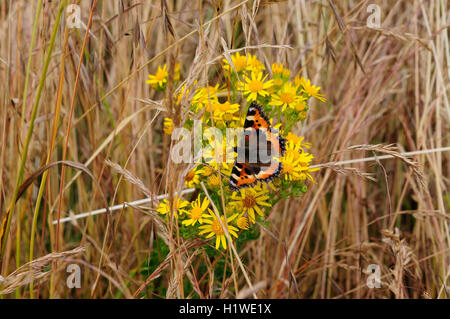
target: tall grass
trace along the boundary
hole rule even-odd
[[[99,1],[93,7],[91,1],[75,1],[80,4],[84,29],[68,29],[60,10],[61,1],[34,2],[5,0],[0,2],[0,158],[0,219],[5,222],[1,262],[0,290],[5,298],[130,298],[134,297],[237,298],[448,298],[450,278],[450,152],[422,152],[407,159],[399,153],[450,146],[450,113],[449,100],[450,56],[448,31],[450,8],[448,0],[352,1],[255,0],[191,1]],[[159,65],[180,62],[182,79],[214,85],[223,75],[218,64],[227,49],[244,48],[267,63],[281,62],[321,87],[329,102],[313,104],[304,123],[294,130],[311,142],[316,164],[328,163],[314,175],[316,182],[302,198],[281,199],[267,217],[268,224],[258,226],[258,239],[213,255],[202,238],[184,240],[162,222],[154,211],[155,205],[135,206],[54,226],[53,220],[146,197],[178,191],[179,167],[169,161],[170,138],[162,133],[163,116],[172,116],[177,124],[183,122],[182,114],[171,98],[178,88],[170,81],[166,94],[155,91],[144,81]],[[81,266],[81,289],[69,289],[66,285],[68,263]],[[367,28],[368,3],[376,3],[381,8],[381,28]],[[370,289],[366,284],[368,266],[374,264],[380,267],[382,287]],[[331,163],[374,156],[375,160],[337,166]],[[71,161],[71,166],[51,165],[38,172],[39,167],[62,160]],[[114,165],[131,173],[123,179]],[[378,158],[387,154],[394,158]]]

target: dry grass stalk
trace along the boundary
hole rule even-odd
[[[10,274],[5,278],[1,278],[0,285],[0,294],[3,295],[13,292],[18,288],[29,284],[33,281],[37,281],[42,282],[48,279],[48,277],[56,270],[44,270],[55,261],[62,262],[66,259],[80,254],[86,251],[86,247],[78,247],[72,250],[56,253],[51,253],[45,256],[36,259],[23,265]]]
[[[396,146],[392,144],[386,145],[381,144],[373,145],[369,145],[355,145],[348,148],[348,150],[358,150],[367,151],[378,152],[389,155],[401,160],[403,162],[413,171],[414,175],[419,183],[425,190],[426,184],[424,175],[419,163],[416,162],[401,154]]]
[[[171,198],[184,187],[183,168],[167,163],[172,140],[162,130],[164,117],[171,117],[179,126],[186,122],[190,103],[197,87],[221,83],[225,75],[217,63],[237,52],[255,54],[265,63],[266,73],[271,73],[271,63],[280,62],[291,69],[291,81],[297,74],[311,80],[327,98],[327,103],[312,102],[305,122],[292,130],[311,144],[315,162],[325,168],[312,174],[317,184],[308,184],[309,191],[300,199],[287,198],[276,203],[267,217],[269,224],[256,240],[211,258],[201,246],[210,243],[200,238],[184,240],[175,220],[166,223],[153,209],[135,204],[114,206],[120,213],[111,215],[112,227],[101,209],[93,216],[83,215],[74,223],[62,223],[59,236],[50,221],[56,220],[61,171],[50,168],[37,223],[35,256],[47,256],[57,240],[64,251],[72,248],[74,242],[88,242],[94,247],[78,262],[90,269],[83,274],[84,285],[75,296],[82,298],[145,297],[164,297],[164,290],[171,296],[191,298],[233,298],[238,297],[293,298],[448,298],[450,253],[449,198],[450,155],[449,150],[450,111],[448,93],[450,55],[448,32],[448,0],[431,1],[407,0],[377,2],[382,12],[380,28],[369,28],[366,24],[369,15],[366,0],[288,1],[263,0],[183,1],[164,0],[150,4],[132,4],[127,8],[127,1],[104,1],[95,8],[86,46],[82,49],[92,2],[79,2],[85,26],[80,33],[68,29],[67,42],[61,41],[63,28],[58,33],[44,86],[25,168],[25,176],[30,176],[44,165],[51,145],[56,146],[49,162],[59,162],[67,138],[67,159],[87,166],[93,178],[67,167],[63,183],[61,211],[77,214],[105,206],[105,198],[113,204],[129,202],[137,197],[136,193],[167,194]],[[5,215],[16,177],[17,160],[22,153],[23,136],[30,124],[30,107],[37,91],[37,81],[42,75],[42,59],[48,51],[49,31],[55,21],[54,10],[59,3],[48,1],[38,20],[36,45],[30,57],[29,86],[24,95],[26,69],[36,3],[24,0],[0,1],[0,131],[0,219]],[[36,206],[36,195],[31,182],[17,203],[2,264],[0,280],[14,283],[5,298],[30,297],[30,290],[25,283],[40,276],[41,282],[49,277],[30,268],[13,280],[7,275],[27,263],[31,229],[30,214]],[[146,85],[147,75],[166,63],[169,71],[174,69],[174,61],[181,64],[181,81],[168,84],[170,94],[162,94]],[[386,183],[371,183],[372,162],[355,160],[360,152],[375,152],[378,159],[393,156],[401,161],[384,160],[381,167]],[[52,284],[36,285],[34,291],[41,298],[74,297],[63,285],[54,285],[59,269],[55,269]],[[365,269],[370,264],[380,264],[384,286],[380,289],[367,289]],[[114,165],[127,182],[119,185],[105,162],[108,158]],[[169,96],[181,92],[182,85],[192,89],[184,93],[179,105]],[[394,144],[415,152],[412,156],[402,155]],[[61,96],[61,116],[57,120],[57,96]],[[381,232],[398,228],[402,235]],[[66,52],[65,63],[61,63],[61,52]],[[183,198],[191,201],[192,193],[186,193]],[[391,240],[386,246],[382,241],[384,236]],[[56,139],[51,141],[54,126]],[[71,104],[74,112],[70,124]]]
[[[128,170],[122,168],[119,164],[111,162],[110,160],[106,160],[106,164],[112,167],[115,171],[124,176],[127,181],[137,186],[143,193],[145,195],[149,198],[153,197],[150,191],[144,184],[141,180]]]
[[[397,227],[394,232],[389,230],[383,230],[382,232],[384,237],[382,241],[388,244],[395,258],[395,260],[393,269],[389,269],[391,276],[390,282],[388,284],[389,288],[394,294],[396,298],[403,299],[408,297],[405,285],[405,278],[407,272],[413,275],[416,279],[420,279],[421,275],[419,263],[412,249],[406,243],[405,239],[400,239],[400,234]],[[412,264],[414,267],[413,271],[407,268]]]

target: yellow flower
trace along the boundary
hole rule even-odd
[[[300,158],[299,167],[300,165],[299,174],[299,180],[303,181],[307,179],[312,180],[310,181],[315,182],[313,178],[309,173],[312,172],[319,170],[319,168],[310,168],[310,166],[309,165],[313,158],[313,155],[308,153],[301,153]]]
[[[239,112],[240,106],[239,104],[233,103],[233,104],[228,101],[227,101],[223,103],[218,103],[217,107],[215,111],[215,116],[222,116],[227,113],[228,114],[233,114]]]
[[[189,202],[175,196],[173,202],[173,208],[174,214],[177,219],[179,213],[180,216],[181,215],[186,212],[185,207],[189,206]],[[165,199],[161,202],[160,202],[156,210],[161,214],[165,215],[171,211],[171,208],[168,200],[166,199]]]
[[[208,208],[208,210],[211,214],[212,212],[208,207],[210,203],[206,196],[201,203],[201,199],[200,194],[197,199],[193,202],[191,204],[191,210],[187,212],[188,218],[182,222],[182,224],[188,226],[192,225],[193,226],[198,221],[201,225],[203,222],[203,214]]]
[[[300,172],[299,176],[299,180],[304,181],[307,179],[311,180],[314,184],[315,182],[315,181],[311,175],[308,173],[313,172],[319,170],[319,168],[307,168],[309,169],[304,169],[304,170]]]
[[[221,118],[216,118],[219,120],[220,120],[228,122],[237,121],[239,120],[239,116],[236,115],[232,113],[224,113]],[[231,122],[229,126],[232,127],[233,122],[232,124]],[[226,125],[225,126],[226,128]]]
[[[185,184],[187,187],[191,188],[199,184],[201,175],[204,174],[204,169],[202,168],[198,168],[198,166],[194,168],[187,173],[184,178]]]
[[[155,75],[150,74],[148,75],[149,79],[145,82],[148,84],[152,85],[153,88],[160,87],[162,89],[167,81],[168,73],[166,69],[167,69],[167,65],[165,63],[162,69],[161,66],[158,66],[157,73],[156,71]]]
[[[166,117],[164,120],[164,126],[163,130],[165,134],[170,135],[172,134],[174,127],[174,123],[172,119]]]
[[[303,137],[296,136],[295,134],[294,134],[290,132],[289,132],[286,137],[287,140],[293,142],[295,144],[299,143],[300,142],[305,138]]]
[[[304,92],[309,96],[310,96],[314,97],[323,102],[326,102],[326,98],[321,94],[319,94],[320,88],[315,86],[310,83],[310,80],[308,80],[303,77],[300,80],[300,84],[302,87],[302,92]]]
[[[234,145],[232,140],[232,143],[227,143],[225,136],[222,141],[218,140],[211,140],[209,136],[206,137],[209,139],[209,144],[203,148],[203,158],[205,162],[215,169],[219,169],[219,164],[225,165],[228,162],[234,162]]]
[[[252,72],[250,77],[244,76],[245,83],[241,83],[240,89],[246,97],[249,102],[256,100],[258,96],[266,97],[269,94],[268,89],[272,88],[273,83],[273,79],[265,82],[267,75],[263,76],[262,72],[256,73]]]
[[[248,54],[247,61],[247,70],[256,73],[258,73],[266,69],[262,62],[257,59],[256,55]]]
[[[221,104],[218,100],[211,102],[210,106],[206,105],[206,111],[204,116],[208,116],[212,112],[216,126],[222,125],[224,129],[228,126],[222,122],[226,121],[229,122],[234,120],[238,120],[240,118],[235,113],[239,112],[240,106],[239,104],[233,104],[227,101]]]
[[[237,219],[236,224],[239,228],[244,230],[248,230],[249,228],[248,218],[242,216]]]
[[[283,64],[281,63],[275,63],[273,64],[272,65],[272,72],[274,76],[277,75],[282,75],[283,71]]]
[[[300,180],[305,181],[307,178],[314,182],[312,176],[308,173],[319,170],[316,168],[310,169],[309,164],[313,158],[313,155],[308,153],[299,153],[295,154],[294,152],[290,152],[285,154],[285,156],[280,159],[283,165],[282,173],[284,174],[285,180],[294,180],[292,181]]]
[[[299,113],[298,117],[300,121],[301,121],[305,120],[307,116],[307,112],[305,111],[303,111]]]
[[[208,166],[204,166],[203,169],[204,170],[203,175],[206,177],[210,176],[213,172],[213,169],[212,168]]]
[[[221,181],[221,179],[219,175],[213,174],[208,178],[207,183],[207,185],[210,187],[216,187],[220,185]]]
[[[296,77],[295,75],[294,82],[295,86],[299,87],[300,85],[301,87],[302,81],[301,83],[301,79],[298,74]]]
[[[181,101],[185,102],[188,98],[190,94],[190,90],[192,89],[192,86],[196,84],[197,81],[195,81],[193,85],[192,84],[189,88],[186,88],[186,84],[183,84],[176,96],[176,104],[180,105]]]
[[[202,107],[203,108],[205,109],[202,120],[206,120],[205,119],[206,116],[210,116],[212,114],[214,115],[215,112],[219,107],[220,102],[215,98],[211,99],[210,99],[205,102]],[[198,110],[201,108],[197,107],[197,111]]]
[[[294,104],[294,109],[300,112],[305,111],[307,108],[308,107],[306,103],[306,98],[300,95]]]
[[[290,75],[290,70],[285,68],[284,70],[283,68],[282,74],[283,78],[285,78],[289,79]]]
[[[222,129],[231,128],[235,128],[240,127],[237,125],[240,119],[238,113],[232,114],[234,113],[223,113],[223,115],[221,116],[214,116],[214,123],[217,128]]]
[[[222,174],[229,177],[230,175],[231,177],[231,172],[234,165],[234,162],[230,162],[230,163],[225,162],[221,164],[223,165],[222,166],[220,170]]]
[[[180,79],[180,70],[181,66],[180,63],[175,63],[174,70],[174,76],[173,80],[175,81],[179,81]]]
[[[282,182],[280,178],[278,177],[274,179],[272,183],[274,184],[270,186],[273,188],[278,187],[280,187],[282,183]]]
[[[267,203],[267,199],[269,199],[268,193],[266,186],[258,186],[251,188],[240,189],[239,192],[233,192],[231,199],[230,205],[236,206],[242,209],[244,211],[241,213],[247,213],[249,220],[253,223],[255,223],[255,211],[259,216],[264,216],[263,212],[259,206],[271,207],[271,204]]]
[[[289,149],[291,143],[293,146],[292,148],[297,150],[304,151],[303,147],[304,148],[311,148],[311,143],[303,143],[304,137],[300,136],[296,136],[296,135],[290,132],[289,132],[286,138],[288,141],[287,149]]]
[[[241,56],[239,52],[235,53],[237,54],[231,55],[231,59],[237,73],[238,73],[244,70],[247,66],[247,58],[244,54],[244,56]],[[230,70],[230,66],[228,60],[226,59],[221,60],[224,62],[223,69],[228,71]]]
[[[282,174],[284,174],[285,180],[289,180],[290,181],[299,179],[299,172],[298,167],[300,160],[298,155],[300,155],[297,151],[297,156],[294,152],[290,152],[280,159],[281,160],[283,169],[282,170]]]
[[[203,225],[199,227],[200,230],[199,235],[207,234],[206,238],[210,238],[214,236],[216,237],[216,243],[215,248],[219,249],[222,244],[223,249],[227,249],[227,241],[224,230],[220,222],[214,213],[210,211],[209,214],[205,214],[203,221],[206,225]],[[229,234],[237,239],[238,235],[237,233],[238,229],[230,224],[229,223],[238,216],[238,214],[235,214],[225,220],[224,216],[220,217],[222,223],[226,228]]]
[[[271,103],[276,106],[282,106],[282,111],[284,111],[287,107],[294,108],[295,103],[296,103],[299,98],[297,95],[296,91],[297,91],[296,87],[291,84],[293,83],[287,82],[282,88],[279,92],[279,93],[273,96],[272,99]]]
[[[278,77],[273,79],[273,83],[274,87],[281,87],[283,85],[284,81],[282,78]]]
[[[220,92],[219,85],[220,84],[216,84],[214,87],[212,86],[198,88],[195,92],[195,93],[192,99],[192,105],[195,106],[195,111],[197,112],[201,109],[202,109],[206,107],[211,108],[214,103],[218,98],[216,94]]]
[[[285,153],[284,158],[292,158],[293,161],[295,161],[300,158],[301,149],[298,148],[297,145],[293,144],[292,142],[288,141],[286,144],[286,149]]]

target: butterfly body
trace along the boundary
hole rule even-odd
[[[238,156],[233,167],[230,178],[230,188],[234,190],[244,187],[252,186],[259,182],[268,182],[279,175],[282,169],[282,163],[276,159],[284,155],[286,140],[280,136],[272,132],[269,120],[262,110],[262,107],[255,102],[252,102],[248,110],[244,125],[244,132],[241,145],[241,154],[238,147]]]

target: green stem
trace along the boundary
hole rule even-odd
[[[28,149],[34,125],[34,121],[37,113],[33,110],[24,150],[22,154],[20,165],[18,165],[18,172],[17,177],[16,184],[11,201],[6,214],[2,222],[0,233],[0,261],[2,258],[5,250],[9,232],[10,225],[12,217],[12,213],[15,207],[16,200],[18,195],[18,191],[21,183],[23,179],[25,162],[27,157]],[[32,44],[31,44],[29,57],[26,76],[24,93],[23,96],[23,110],[24,108],[27,93],[28,79],[30,71],[31,65],[31,59],[35,36],[37,32],[37,24],[42,5],[42,0],[39,0],[33,28],[32,39]],[[22,111],[22,120],[24,120],[24,111]]]
[[[38,194],[37,200],[34,211],[30,239],[30,249],[29,260],[32,261],[34,254],[34,245],[36,229],[37,221],[39,213],[40,207],[41,202],[43,194],[45,188],[48,171],[45,171],[41,182]],[[43,75],[41,79],[41,84],[43,85],[45,81],[46,72],[50,59],[59,26],[61,16],[64,8],[66,4],[66,0],[61,2],[58,13],[52,33],[49,49],[44,66],[45,70]],[[34,297],[33,280],[30,283],[30,298],[33,299]],[[47,158],[47,162],[51,159]],[[39,92],[38,92],[40,97],[40,90]]]
[[[22,100],[22,104],[21,123],[20,128],[22,128],[24,124],[25,120],[26,105],[28,89],[29,77],[31,69],[32,55],[34,48],[38,26],[38,22],[42,6],[42,0],[39,0],[37,6],[34,22],[31,40],[28,57],[27,68],[24,86],[23,96]]]
[[[33,53],[36,38],[38,22],[42,6],[42,0],[40,0],[37,5],[33,27],[31,41],[29,50],[24,87],[22,101],[21,117],[19,134],[21,139],[21,134],[25,121],[27,99],[29,78]],[[16,237],[16,267],[20,267],[20,255],[21,249],[20,245],[21,233],[21,220],[19,216],[17,224]],[[20,298],[19,290],[20,289],[16,289],[16,299]]]
[[[15,189],[9,207],[8,212],[2,225],[2,235],[0,257],[3,257],[4,252],[8,238],[11,221],[17,199],[19,188],[23,180],[25,165],[34,128],[34,124],[37,114],[40,99],[45,82],[46,76],[52,53],[63,9],[66,1],[65,0],[61,2],[56,19],[51,38],[47,54],[45,59],[42,73],[35,102],[33,106],[30,122],[22,155],[18,171]],[[39,9],[43,1],[40,0],[38,5]]]

